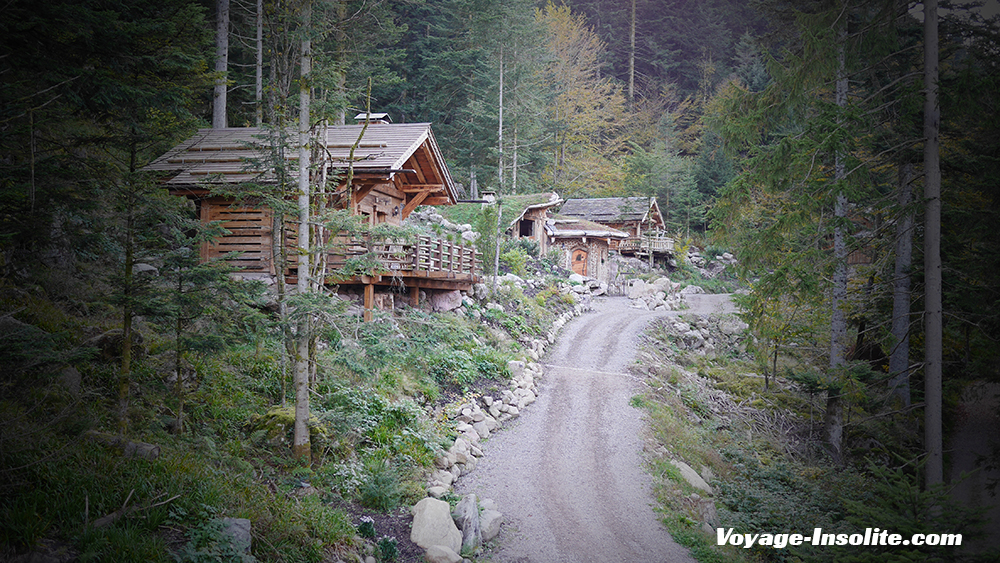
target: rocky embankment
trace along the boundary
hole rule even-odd
[[[440,453],[435,462],[435,468],[428,477],[426,489],[428,496],[412,507],[413,521],[410,540],[425,550],[425,559],[432,563],[460,563],[465,555],[474,555],[483,543],[492,539],[498,534],[504,516],[491,499],[477,500],[474,494],[465,495],[453,512],[447,502],[439,499],[452,491],[457,480],[474,469],[484,453],[479,444],[534,402],[540,392],[536,381],[543,376],[543,367],[534,361],[512,361],[507,364],[511,375],[506,390],[473,398],[448,410],[446,415],[457,436],[450,448]],[[589,305],[578,302],[572,309],[557,317],[544,338],[532,338],[524,341],[527,357],[537,360],[554,341],[556,334],[569,320],[589,309]]]

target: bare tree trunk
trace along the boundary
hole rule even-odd
[[[511,168],[511,189],[509,193],[516,194],[518,189],[517,175],[518,173],[518,130],[516,124],[515,124],[512,131],[513,137],[512,143]]]
[[[217,0],[216,55],[215,71],[218,75],[215,81],[214,92],[212,129],[219,129],[227,127],[227,79],[226,75],[228,68],[228,32],[230,16],[230,0]]]
[[[121,363],[118,378],[118,432],[120,437],[124,437],[128,429],[128,413],[130,398],[132,352],[133,312],[132,302],[134,289],[134,240],[133,231],[135,227],[134,222],[134,199],[133,194],[126,194],[126,198],[131,198],[128,203],[126,225],[125,255],[123,288],[124,292],[122,344]]]
[[[175,385],[175,391],[178,401],[176,416],[172,430],[174,434],[182,434],[184,431],[184,412],[185,402],[182,373],[182,353],[181,336],[183,328],[183,321],[179,311],[175,322],[175,362],[174,369],[176,378]],[[183,292],[183,276],[178,272],[178,293]]]
[[[503,113],[504,95],[504,67],[503,62],[504,51],[502,45],[500,51],[499,76],[499,80],[498,129],[498,149],[499,153],[498,162],[498,194],[503,193],[504,183],[504,172],[503,159],[504,155],[503,148],[503,135],[504,117]]]
[[[909,406],[911,402],[909,376],[909,334],[910,312],[910,269],[912,262],[913,217],[909,209],[912,202],[913,164],[907,163],[900,167],[899,178],[898,205],[902,211],[896,226],[895,257],[893,285],[893,306],[891,332],[893,336],[894,345],[889,358],[890,387],[894,396],[898,397],[904,406]]]
[[[303,26],[304,34],[301,45],[300,74],[300,92],[298,151],[299,155],[298,170],[298,210],[299,214],[298,237],[297,289],[300,296],[310,292],[310,181],[309,177],[310,165],[309,139],[310,121],[311,42],[309,38],[312,1],[306,0],[303,12]],[[296,459],[309,463],[311,446],[308,426],[309,412],[309,369],[311,330],[309,315],[304,311],[300,311],[296,335],[295,389],[296,397],[293,443],[293,454]]]
[[[628,91],[628,100],[630,108],[634,107],[635,64],[636,28],[636,0],[631,0],[630,35],[629,66]]]
[[[848,202],[842,188],[838,185],[834,213],[837,222],[834,228],[834,253],[835,269],[833,275],[831,329],[830,346],[830,370],[836,373],[846,363],[847,337],[847,323],[844,311],[847,295],[847,258],[846,235],[843,224],[847,217]],[[832,457],[835,463],[840,463],[842,459],[843,405],[840,386],[833,386],[827,390],[827,405],[824,421],[827,443]],[[836,104],[842,108],[847,105],[848,82],[845,72],[844,37],[847,33],[842,30],[838,56],[838,74],[836,84]],[[839,151],[835,157],[835,183],[841,183],[846,177],[846,170],[843,156]]]
[[[261,127],[263,123],[263,0],[257,0],[256,25],[256,53],[255,76],[255,93],[256,115],[256,123],[257,127]]]
[[[940,252],[941,212],[941,176],[939,154],[939,138],[940,108],[938,104],[938,43],[937,0],[925,0],[924,5],[924,41],[925,89],[926,97],[924,107],[924,167],[925,177],[924,198],[926,203],[924,225],[925,315],[925,447],[927,452],[926,483],[929,487],[943,482],[942,408],[942,345],[943,331],[942,268]]]

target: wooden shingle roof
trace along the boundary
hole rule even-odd
[[[355,174],[370,174],[390,177],[402,175],[402,185],[438,185],[453,202],[457,200],[456,187],[428,123],[370,123],[362,138],[358,141],[363,125],[332,126],[321,129],[316,138],[322,145],[320,164],[334,173],[347,171],[351,147],[358,142],[353,157]],[[267,130],[259,128],[226,128],[222,129],[202,129],[143,169],[170,174],[164,184],[171,188],[254,181],[270,182],[276,175],[267,165],[269,137]],[[298,176],[297,132],[288,132],[284,157],[288,163],[287,172],[293,180]]]
[[[658,224],[663,224],[655,198],[649,197],[622,197],[620,198],[605,198],[567,199],[559,211],[561,215],[583,219],[600,223],[618,223],[651,221]]]
[[[548,235],[557,238],[577,238],[586,237],[623,239],[628,237],[628,233],[591,221],[557,214],[545,222],[545,230]]]

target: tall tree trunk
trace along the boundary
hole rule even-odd
[[[498,115],[498,149],[499,153],[498,160],[498,194],[503,193],[504,175],[503,157],[504,155],[503,147],[504,105],[504,51],[502,45],[500,49],[499,74],[499,92]]]
[[[902,212],[896,224],[895,258],[893,284],[893,306],[891,330],[894,343],[889,359],[890,387],[894,396],[898,397],[904,406],[909,406],[911,402],[909,375],[909,352],[910,294],[910,270],[912,258],[913,217],[909,209],[912,202],[913,164],[907,163],[900,166],[899,173],[898,204]]]
[[[635,68],[636,27],[636,0],[631,0],[630,27],[629,71],[628,84],[628,101],[630,109],[634,107]]]
[[[297,259],[297,289],[300,296],[310,292],[310,181],[309,177],[310,165],[309,139],[310,119],[311,43],[310,39],[311,1],[306,0],[303,12],[303,38],[301,44],[300,75],[300,97],[298,139],[298,210],[299,214]],[[308,426],[309,412],[309,367],[311,335],[310,318],[306,311],[299,311],[296,337],[295,388],[296,398],[293,440],[293,454],[296,459],[309,464],[311,458],[310,452],[311,446]]]
[[[347,97],[346,83],[347,51],[347,35],[345,29],[346,22],[348,17],[347,12],[347,0],[343,0],[337,5],[338,21],[338,25],[336,26],[337,54],[337,59],[340,64],[337,79],[337,88],[338,94],[344,102],[336,115],[336,125],[346,125]],[[370,111],[370,99],[367,106]]]
[[[135,203],[133,194],[127,192],[124,196],[128,198],[125,240],[125,251],[123,288],[124,292],[122,344],[121,362],[118,379],[118,397],[119,401],[118,410],[118,428],[119,436],[124,437],[128,429],[128,413],[130,398],[132,352],[133,312],[134,274],[133,269],[135,260],[134,255],[134,233],[135,225],[134,217],[135,211],[134,207]]]
[[[939,154],[939,137],[940,109],[938,103],[938,0],[925,0],[924,5],[924,50],[925,82],[924,127],[925,217],[924,222],[925,330],[925,446],[927,454],[926,473],[926,486],[943,483],[942,406],[942,341],[943,335],[942,266],[940,252],[941,220],[941,176]]]
[[[176,380],[175,381],[175,391],[178,402],[177,412],[172,431],[175,434],[182,434],[184,430],[184,412],[185,402],[182,373],[182,354],[183,350],[181,340],[183,329],[183,321],[182,314],[179,310],[175,322],[175,363],[174,368]],[[183,275],[178,271],[178,279],[177,290],[179,296],[183,291]]]
[[[843,155],[839,150],[835,157],[835,182],[838,191],[836,196],[834,214],[836,223],[834,229],[834,253],[835,269],[833,275],[831,329],[830,346],[830,368],[835,376],[846,362],[847,338],[847,323],[844,311],[847,295],[847,255],[846,236],[844,225],[847,219],[848,200],[840,183],[846,179],[846,170]],[[827,404],[824,422],[827,442],[832,457],[835,463],[840,463],[842,459],[843,407],[840,385],[833,385],[827,391]],[[844,39],[847,32],[842,30],[838,56],[838,74],[836,84],[836,104],[843,109],[847,104],[848,83],[845,71]]]
[[[261,127],[263,123],[263,16],[263,0],[257,0],[256,25],[256,50],[255,73],[255,93],[256,123],[257,127]]]
[[[215,81],[212,124],[212,129],[219,129],[227,127],[227,80],[229,40],[230,0],[217,0],[216,54],[215,71],[218,75]]]

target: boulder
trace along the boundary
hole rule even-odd
[[[498,535],[503,518],[503,514],[495,510],[487,509],[481,513],[479,518],[482,541],[490,541]]]
[[[249,555],[251,552],[251,520],[243,518],[235,518],[228,517],[220,519],[222,527],[220,533],[223,538],[227,538],[232,549],[236,553]]]
[[[425,554],[425,558],[428,563],[460,563],[464,560],[458,553],[446,546],[436,545],[426,549]]]
[[[446,494],[449,490],[448,488],[440,485],[436,485],[434,486],[428,487],[426,491],[429,497],[434,497],[432,498],[438,499]]]
[[[715,494],[712,487],[691,467],[682,461],[672,459],[671,464],[677,467],[685,481],[693,487],[701,490],[711,495]]]
[[[413,517],[410,540],[425,550],[435,546],[443,546],[455,553],[460,552],[462,544],[462,533],[456,526],[450,514],[450,505],[445,501],[427,497],[418,502],[412,509]]]
[[[429,300],[432,310],[436,312],[452,311],[462,305],[462,295],[460,290],[453,290],[451,291],[436,292],[430,296]]]
[[[508,362],[508,368],[511,374],[512,379],[520,379],[523,375],[525,368],[525,363],[521,361],[515,361],[513,360]]]
[[[482,545],[482,539],[479,512],[475,494],[470,493],[464,496],[457,505],[452,515],[453,519],[461,530],[462,537],[461,554],[471,554]]]

